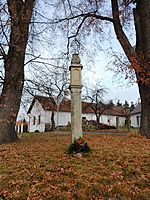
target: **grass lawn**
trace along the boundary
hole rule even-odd
[[[97,200],[150,200],[150,140],[143,137],[133,135],[123,136],[92,134],[84,134],[84,138],[88,143],[92,150],[91,154],[85,155],[80,158],[76,156],[68,156],[65,152],[66,146],[71,142],[71,136],[68,134],[40,134],[23,134],[20,142],[6,145],[0,145],[0,200],[4,199],[21,200],[46,200],[50,199],[55,200]]]

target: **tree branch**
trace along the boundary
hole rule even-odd
[[[34,23],[45,24],[55,24],[60,23],[64,21],[68,21],[82,17],[87,17],[85,18],[91,17],[102,20],[108,21],[113,23],[113,19],[109,17],[105,16],[102,16],[95,13],[98,11],[93,11],[95,12],[82,13],[74,16],[74,15],[70,17],[66,17],[61,19],[56,19],[52,20],[49,22],[44,22],[46,21],[40,22],[41,21],[37,22],[34,22],[36,21],[32,22],[32,21],[29,23]]]
[[[115,32],[117,36],[117,38],[119,41],[124,51],[127,56],[128,59],[132,65],[132,67],[136,66],[136,68],[139,64],[138,57],[134,49],[131,45],[129,41],[122,28],[121,22],[120,21],[119,14],[118,1],[116,0],[111,0],[112,7],[113,23]]]

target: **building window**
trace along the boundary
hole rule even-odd
[[[136,116],[137,126],[140,126],[140,116]]]
[[[35,125],[35,124],[36,119],[34,115],[33,117],[33,125]]]
[[[38,124],[42,123],[41,122],[41,116],[39,114],[38,119]]]

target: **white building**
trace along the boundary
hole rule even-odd
[[[131,119],[130,117],[131,121],[131,126],[134,127],[138,127],[136,128],[140,127],[141,115],[141,103],[139,103],[131,113]]]
[[[58,116],[57,113],[57,107],[53,98],[46,97],[42,96],[36,96],[33,100],[31,106],[30,106],[28,111],[29,121],[29,132],[33,132],[37,131],[42,132],[47,131],[50,129],[51,125],[51,121],[52,111],[54,111],[54,117],[55,125],[62,126],[66,126],[70,121],[71,123],[71,101],[67,99],[62,100],[59,107]],[[100,122],[111,126],[116,126],[116,119],[118,119],[118,124],[120,127],[125,125],[125,118],[126,120],[124,109],[121,107],[114,106],[113,108],[104,111],[100,118]],[[90,105],[92,105],[88,102],[82,102],[82,118],[86,118],[88,120],[96,120],[96,117],[93,110]]]
[[[15,129],[17,133],[19,133],[28,132],[29,130],[29,124],[30,123],[26,122],[25,118],[24,120],[17,121],[15,125]]]

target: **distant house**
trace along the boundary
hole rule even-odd
[[[19,120],[21,121],[17,121],[15,127],[16,132],[19,133],[28,132],[29,123],[24,120]]]
[[[35,96],[35,97],[32,102],[27,113],[29,117],[29,132],[33,132],[37,131],[42,132],[47,131],[51,128],[51,123],[52,111],[54,111],[54,117],[55,125],[62,126],[66,126],[70,121],[71,123],[71,101],[67,99],[63,99],[59,107],[58,116],[57,113],[57,107],[53,98],[46,97],[42,96]],[[113,126],[116,126],[116,119],[118,120],[119,124],[119,126],[124,126],[126,117],[125,118],[125,113],[122,107],[115,106],[113,108],[105,110],[101,116],[100,121],[102,123]],[[89,102],[82,102],[82,118],[89,120],[96,120],[96,117],[92,108],[91,107]]]
[[[131,113],[131,119],[130,117],[131,121],[131,126],[136,127],[140,127],[141,115],[141,103],[138,103],[138,104]]]

